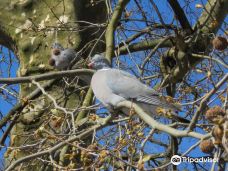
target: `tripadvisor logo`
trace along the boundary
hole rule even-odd
[[[173,165],[179,165],[181,162],[181,156],[177,155],[174,155],[173,157],[172,155],[171,162]]]
[[[173,165],[178,165],[182,162],[187,162],[191,163],[196,162],[194,163],[203,162],[218,162],[218,158],[208,157],[201,157],[197,158],[187,157],[183,157],[178,155],[174,155],[173,157],[172,155],[171,162]]]

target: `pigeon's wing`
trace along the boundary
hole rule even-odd
[[[106,80],[108,86],[112,91],[113,93],[123,97],[126,99],[132,99],[136,101],[137,102],[146,104],[170,109],[179,111],[180,110],[181,110],[179,106],[172,104],[168,102],[163,98],[161,98],[160,94],[156,91],[153,89],[142,83],[134,76],[124,71],[119,70],[115,69],[112,69],[107,71]]]
[[[62,58],[69,61],[70,62],[77,56],[75,51],[72,49],[67,48],[67,49],[64,50],[61,55],[62,55]]]
[[[135,77],[126,72],[120,70],[114,69],[110,69],[112,70],[107,71],[107,80],[106,78],[107,84],[112,91],[114,93],[127,99],[133,99],[139,102],[141,102],[149,104],[158,106],[161,105],[162,102],[159,96],[160,94],[154,90],[142,83]],[[166,104],[165,102],[164,106]]]

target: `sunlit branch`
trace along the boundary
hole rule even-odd
[[[117,107],[120,108],[125,107],[129,108],[133,108],[140,118],[150,126],[154,129],[156,129],[167,133],[175,137],[193,137],[199,139],[201,139],[209,136],[208,134],[204,135],[199,133],[193,132],[189,132],[186,130],[178,130],[168,126],[160,123],[155,120],[150,116],[146,113],[137,105],[136,104],[129,101],[125,101],[118,103]]]
[[[129,1],[130,0],[119,0],[118,3],[115,8],[111,19],[107,27],[106,33],[105,38],[106,36],[106,57],[111,63],[111,59],[114,53],[114,46],[115,48],[114,41],[114,33],[115,31],[122,14],[123,11],[125,7]]]
[[[29,83],[33,80],[37,81],[41,81],[53,79],[57,78],[73,76],[88,75],[92,75],[94,72],[94,70],[86,69],[75,69],[77,70],[73,70],[61,71],[53,72],[42,74],[31,76],[24,77],[10,78],[0,78],[0,84],[12,84],[25,83]]]

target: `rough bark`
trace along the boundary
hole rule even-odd
[[[104,3],[95,1],[94,5],[92,7],[89,0],[84,1],[76,0],[59,1],[45,0],[27,0],[23,1],[13,0],[12,1],[4,0],[1,2],[0,21],[0,44],[5,46],[12,50],[17,56],[20,62],[20,68],[18,72],[18,76],[24,76],[35,75],[53,70],[48,64],[48,60],[50,56],[50,46],[55,40],[55,29],[59,29],[57,36],[59,42],[66,47],[72,47],[77,50],[81,49],[85,44],[98,37],[103,29],[100,27],[100,31],[95,34],[92,33],[98,30],[95,28],[83,29],[85,24],[77,21],[85,21],[98,24],[102,24],[106,19],[106,7]],[[22,111],[19,118],[11,131],[11,140],[10,145],[17,146],[36,143],[39,138],[32,136],[19,136],[25,134],[31,134],[41,126],[51,113],[49,108],[50,100],[41,95],[38,99],[28,102],[28,106]],[[69,95],[63,98],[59,105],[62,106],[73,109],[80,103],[78,93],[68,93]],[[61,96],[64,96],[63,87],[65,83],[56,81],[58,82],[47,92],[57,99]],[[6,156],[8,162],[22,157],[31,153],[33,151],[21,151],[8,152]],[[22,84],[20,87],[20,94],[21,100],[26,100],[22,98],[29,95],[36,87],[29,84]],[[93,53],[104,51],[104,44],[98,42],[98,44]],[[41,166],[37,163],[34,163],[34,165],[30,165],[27,169],[40,170]],[[92,46],[88,46],[90,47],[83,51],[82,56],[85,58]],[[67,91],[72,92],[72,90],[68,90]],[[78,31],[84,29],[84,31]]]

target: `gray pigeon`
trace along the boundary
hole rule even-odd
[[[79,57],[75,51],[76,50],[68,48],[64,49],[63,46],[59,43],[55,43],[57,42],[53,43],[51,47],[52,51],[51,54],[51,58],[49,60],[49,65],[53,66],[54,67],[59,70],[63,70],[68,68],[73,60],[75,61],[73,62],[77,62]]]
[[[91,60],[88,66],[91,68],[98,70],[93,76],[91,82],[92,89],[96,97],[108,110],[112,111],[119,102],[127,100],[131,100],[138,105],[147,113],[153,116],[159,113],[157,109],[162,109],[172,111],[179,111],[180,109],[179,107],[173,104],[169,103],[163,98],[161,97],[159,93],[142,83],[134,76],[122,70],[116,69],[111,68],[107,59],[100,55],[95,55]],[[176,115],[177,114],[172,114],[172,119],[182,122],[189,123],[189,121]],[[123,114],[130,111],[122,108]]]

